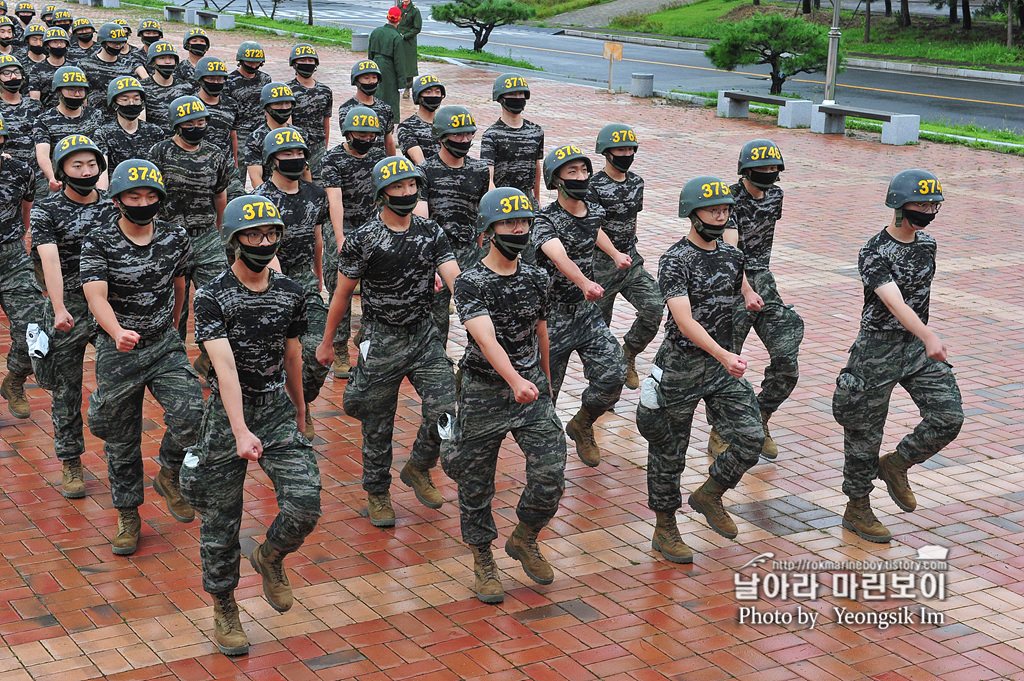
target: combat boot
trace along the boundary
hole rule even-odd
[[[303,434],[311,443],[315,437],[315,428],[309,404],[307,402],[305,412],[305,426],[303,430]]]
[[[195,518],[195,511],[183,497],[180,489],[179,472],[162,466],[154,480],[153,485],[156,492],[166,499],[169,513],[178,521],[184,523],[192,522]]]
[[[764,436],[764,443],[761,452],[761,457],[773,462],[778,456],[778,447],[771,435],[768,424],[771,414],[761,410],[760,412]]]
[[[868,496],[849,500],[842,521],[842,526],[846,529],[854,532],[863,539],[876,543],[889,543],[892,538],[891,534],[873,513]]]
[[[470,547],[474,557],[475,588],[477,597],[481,602],[489,604],[501,603],[504,599],[504,592],[493,557],[489,543]]]
[[[552,567],[544,558],[540,552],[537,540],[541,528],[535,528],[520,522],[506,542],[505,551],[511,558],[520,561],[525,572],[534,581],[543,585],[549,584],[553,582],[554,575]]]
[[[582,406],[566,426],[565,430],[570,439],[574,441],[578,455],[585,464],[593,468],[601,463],[601,454],[594,437],[593,426],[596,419],[589,414]]]
[[[215,644],[221,653],[230,656],[242,655],[249,653],[249,642],[240,621],[239,610],[232,591],[212,595],[214,608]]]
[[[395,524],[395,513],[390,501],[390,494],[386,492],[381,494],[372,494],[368,493],[368,516],[372,525],[376,527],[393,527]]]
[[[723,454],[728,448],[729,444],[723,439],[714,426],[713,425],[708,439],[707,453],[713,458],[717,458]]]
[[[638,375],[636,371],[636,360],[637,354],[624,345],[625,358],[626,360],[626,375],[625,386],[630,389],[635,389],[639,388],[640,383]]]
[[[342,354],[338,354],[333,362],[332,369],[334,377],[340,379],[346,379],[350,378],[351,367],[349,358],[346,352],[344,356]]]
[[[656,512],[656,525],[652,541],[652,550],[659,551],[665,559],[671,562],[681,564],[689,564],[693,562],[693,552],[683,541],[679,533],[674,513],[668,513]]]
[[[86,494],[86,488],[84,480],[84,469],[80,457],[76,457],[62,462],[62,495],[66,498],[83,498]]]
[[[409,460],[400,472],[401,481],[412,488],[418,501],[428,508],[439,509],[443,504],[443,497],[432,482],[430,472],[415,466]]]
[[[689,496],[688,503],[692,509],[702,514],[712,529],[727,538],[732,539],[736,537],[738,533],[736,524],[725,510],[722,501],[722,497],[726,489],[717,483],[713,478],[709,477],[700,488]]]
[[[118,509],[118,532],[111,542],[113,555],[131,555],[136,551],[141,535],[141,518],[137,507]]]
[[[31,413],[30,404],[25,393],[24,387],[27,376],[17,376],[9,372],[0,386],[0,396],[7,400],[10,413],[15,417],[19,419],[25,419],[30,417]]]
[[[909,484],[907,472],[913,463],[906,460],[897,450],[880,458],[878,469],[878,478],[885,483],[890,497],[903,511],[913,512],[917,506],[916,498]]]
[[[284,553],[273,549],[267,541],[254,548],[250,556],[250,561],[255,571],[262,576],[265,596],[272,607],[279,612],[284,612],[290,609],[294,602],[292,590],[283,565]]]

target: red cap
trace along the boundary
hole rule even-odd
[[[388,12],[387,18],[389,22],[399,21],[401,18],[401,10],[397,7],[391,7]]]

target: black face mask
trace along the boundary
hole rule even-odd
[[[452,156],[456,158],[462,158],[466,156],[473,145],[473,141],[463,142],[459,142],[446,138],[441,141],[441,143]]]
[[[902,211],[902,216],[907,219],[914,228],[921,229],[925,228],[933,221],[937,214],[938,213],[927,213],[904,208]]]
[[[202,57],[208,52],[209,46],[205,44],[190,44],[187,49],[193,55],[198,57]]]
[[[205,127],[179,128],[179,134],[185,142],[191,145],[199,145],[206,135],[208,127],[204,126]]]
[[[607,157],[611,166],[620,172],[625,173],[629,170],[635,158],[635,154],[631,154],[624,156],[618,156],[610,154]]]
[[[698,235],[705,241],[712,242],[716,240],[724,234],[726,223],[720,226],[713,225],[702,222],[694,213],[691,217],[694,227]]]
[[[161,202],[159,201],[147,206],[131,206],[120,204],[119,207],[123,216],[136,225],[144,226],[150,224],[159,212],[161,207]]]
[[[162,77],[166,78],[170,78],[173,74],[177,66],[175,63],[170,65],[155,65],[155,71],[159,73]]]
[[[140,36],[141,41],[147,48],[154,43],[160,40],[160,37]]]
[[[559,187],[559,191],[569,198],[576,200],[582,200],[587,196],[590,181],[589,177],[584,180],[572,180],[562,179]]]
[[[247,64],[243,62],[240,62],[240,69],[245,72],[251,75],[254,75],[260,71],[259,67],[255,68],[252,68]]]
[[[403,196],[390,196],[385,192],[381,194],[381,203],[391,209],[397,216],[404,217],[410,215],[415,207],[419,200],[419,192],[411,195]]]
[[[0,82],[4,90],[12,93],[19,92],[24,82],[24,78],[14,78],[9,80]]]
[[[279,124],[285,124],[291,116],[294,107],[290,107],[285,109],[276,109],[267,107],[266,111],[270,116],[270,117]]]
[[[11,44],[15,42],[13,37],[9,38],[0,38],[0,46],[7,47],[11,45]]]
[[[778,179],[780,174],[779,171],[769,172],[761,172],[750,168],[748,179],[756,188],[763,190],[770,188]]]
[[[116,57],[121,54],[122,45],[116,44],[107,43],[103,43],[102,46],[103,50],[109,55]]]
[[[361,155],[364,155],[370,151],[376,143],[376,139],[372,140],[362,140],[353,138],[349,140],[349,145],[352,150]]]
[[[317,69],[317,65],[313,64],[296,64],[294,68],[296,73],[301,77],[306,78],[310,78],[314,74]]]
[[[42,55],[46,53],[46,48],[42,45],[28,45],[27,50],[33,54],[38,55]]]
[[[67,97],[61,93],[59,97],[60,100],[68,110],[75,111],[79,109],[84,105],[85,99],[84,97]]]
[[[514,234],[500,235],[495,232],[492,236],[492,242],[503,257],[510,261],[514,260],[529,246],[530,236],[529,232],[522,234]]]
[[[144,104],[132,104],[130,105],[118,105],[117,110],[119,115],[128,120],[135,120],[140,116],[144,108]]]
[[[237,258],[251,271],[257,273],[261,272],[270,264],[277,252],[280,239],[273,244],[253,246],[239,242],[236,243],[236,250]]]
[[[219,97],[226,87],[226,83],[212,83],[208,82],[204,79],[200,79],[200,87],[211,97]]]
[[[284,159],[277,159],[277,164],[276,169],[286,178],[292,180],[296,180],[301,177],[307,165],[307,161],[303,156],[302,158]]]
[[[502,97],[500,102],[502,107],[511,114],[520,114],[524,111],[526,104],[526,98],[516,98]]]
[[[367,83],[357,82],[357,88],[366,95],[372,96],[376,91],[378,87],[379,83],[365,84]]]
[[[16,14],[17,18],[22,22],[23,26],[27,26],[32,20],[34,15],[28,14]]]
[[[57,59],[60,59],[65,57],[67,53],[68,49],[67,47],[50,47],[48,49],[49,55]]]
[[[95,32],[90,32],[86,33],[76,33],[75,36],[79,43],[86,44],[91,42],[95,36]]]
[[[66,185],[76,193],[84,197],[89,195],[94,191],[99,179],[99,174],[90,177],[78,178],[65,177],[64,181]]]
[[[437,110],[440,106],[443,99],[443,96],[421,96],[419,100],[420,105],[425,109],[432,112]]]

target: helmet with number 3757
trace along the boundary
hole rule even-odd
[[[222,238],[225,245],[230,243],[234,235],[241,231],[257,227],[274,226],[283,232],[284,228],[284,223],[277,207],[272,200],[264,196],[252,195],[246,195],[236,198],[229,202],[224,210],[222,222]]]
[[[700,208],[722,205],[734,205],[735,201],[728,184],[717,177],[711,176],[699,176],[687,182],[680,193],[678,215],[682,218],[690,217],[693,212]]]

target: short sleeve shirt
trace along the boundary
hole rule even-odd
[[[383,151],[385,148],[384,138],[395,131],[395,114],[390,105],[375,96],[373,104],[368,107],[376,113],[380,121],[382,128],[381,134],[377,136],[377,141],[375,147],[379,147]],[[357,106],[368,106],[353,97],[340,104],[338,111],[338,116],[339,124],[343,123],[348,111]]]
[[[324,187],[341,188],[344,211],[344,229],[353,229],[366,223],[376,214],[377,210],[372,187],[372,171],[375,164],[384,158],[384,147],[375,146],[362,158],[357,157],[348,152],[343,145],[337,145],[326,154],[321,171],[321,182]]]
[[[465,157],[463,167],[453,168],[444,163],[439,156],[434,156],[418,166],[426,178],[421,196],[428,206],[430,218],[441,226],[451,243],[469,243],[478,237],[476,224],[480,202],[489,187],[488,165],[478,159]]]
[[[33,134],[33,128],[35,121],[43,111],[41,102],[26,95],[22,95],[20,104],[13,106],[0,99],[0,114],[3,118],[5,129],[8,133],[5,151],[15,158],[25,163],[34,169],[38,169]]]
[[[424,120],[414,113],[400,123],[397,132],[398,145],[404,155],[408,156],[409,148],[420,147],[425,161],[437,156],[441,144],[433,138],[432,125]]]
[[[120,212],[111,200],[101,197],[97,202],[82,204],[72,201],[63,190],[34,203],[31,213],[32,249],[44,244],[53,244],[57,246],[65,293],[81,291],[80,264],[82,246],[85,236],[94,230],[115,222],[120,216]]]
[[[160,127],[167,137],[174,133],[169,111],[171,102],[180,97],[192,94],[194,87],[193,83],[175,78],[171,85],[167,86],[159,85],[151,76],[140,82],[145,91],[146,118],[149,123]]]
[[[541,126],[524,119],[523,124],[520,128],[511,128],[500,118],[482,134],[480,158],[490,165],[494,166],[494,187],[515,187],[530,197],[534,197],[538,161],[543,160],[544,148],[544,132]]]
[[[278,248],[277,255],[283,271],[287,276],[300,268],[310,272],[313,266],[315,251],[315,230],[317,225],[321,225],[329,219],[329,214],[326,190],[305,180],[299,179],[299,191],[295,194],[288,194],[269,181],[256,188],[253,193],[268,198],[277,206],[285,226],[283,236]]]
[[[635,251],[637,218],[638,213],[643,210],[644,182],[642,178],[634,173],[627,171],[625,181],[617,182],[602,169],[590,181],[588,198],[600,204],[606,210],[606,221],[602,227],[617,250],[623,253],[630,253]]]
[[[214,203],[214,196],[226,189],[230,178],[227,160],[219,148],[204,140],[195,151],[187,151],[176,145],[171,138],[155,144],[149,152],[149,159],[161,170],[167,195],[161,209],[161,218],[190,230],[216,226],[216,209]]]
[[[783,190],[773,184],[761,199],[754,198],[747,190],[743,183],[739,182],[730,187],[735,203],[732,213],[726,227],[738,230],[739,238],[738,244],[745,257],[745,268],[749,271],[767,271],[769,267],[776,223],[782,216]]]
[[[50,144],[51,158],[58,142],[68,135],[79,134],[92,137],[104,122],[102,116],[93,106],[83,106],[81,110],[81,116],[69,118],[55,108],[43,111],[36,120],[33,129],[33,136],[36,144]]]
[[[120,55],[112,64],[100,59],[95,52],[80,60],[77,65],[86,74],[89,84],[88,97],[91,106],[100,112],[106,122],[113,119],[114,114],[106,105],[106,100],[108,86],[111,81],[124,76],[135,75],[136,64],[126,56]]]
[[[228,95],[222,93],[217,104],[204,103],[209,114],[206,141],[218,146],[224,153],[225,157],[229,159],[229,164],[234,165],[234,157],[232,151],[231,133],[236,129],[236,124],[239,114],[238,103]],[[240,155],[244,152],[244,149],[239,149]]]
[[[0,244],[19,242],[25,235],[22,207],[23,202],[34,202],[36,175],[34,170],[26,164],[14,158],[1,158],[0,163]]]
[[[558,239],[562,244],[568,256],[589,280],[594,278],[593,258],[598,232],[605,219],[604,209],[598,204],[588,199],[586,203],[588,215],[580,219],[567,211],[555,200],[537,214],[531,234],[531,242],[537,253],[537,263],[544,268],[552,279],[551,303],[578,304],[585,301],[584,294],[575,283],[568,279],[542,251],[542,245],[553,239]]]
[[[64,66],[73,66],[74,63],[66,59],[64,64],[60,66],[53,66],[46,58],[39,62],[32,65],[28,70],[28,77],[31,91],[40,91],[40,100],[44,110],[51,109],[57,105],[58,101],[57,93],[52,88],[52,80],[55,72]]]
[[[238,104],[239,117],[236,123],[236,127],[240,141],[246,139],[251,131],[265,121],[265,114],[263,109],[260,105],[260,97],[263,87],[273,81],[271,77],[261,69],[253,79],[245,78],[237,68],[229,74],[226,83],[225,93],[231,96]]]
[[[137,120],[138,128],[134,134],[130,134],[123,129],[117,119],[100,127],[96,132],[92,139],[103,152],[107,158],[108,169],[112,172],[118,164],[126,160],[136,158],[146,158],[154,145],[167,137],[163,129],[147,121]]]
[[[935,239],[928,233],[917,231],[913,243],[903,243],[894,238],[884,229],[869,240],[860,250],[858,267],[864,287],[864,301],[861,324],[861,331],[905,331],[904,327],[885,305],[875,292],[877,288],[891,282],[896,283],[906,304],[916,313],[923,323],[928,324],[929,316],[931,283],[934,278],[937,246]]]
[[[307,131],[308,135],[307,142],[311,143],[324,144],[326,140],[324,129],[324,119],[329,119],[333,114],[333,92],[329,86],[317,81],[312,89],[301,85],[296,77],[288,83],[296,99],[292,116],[293,122]]]

